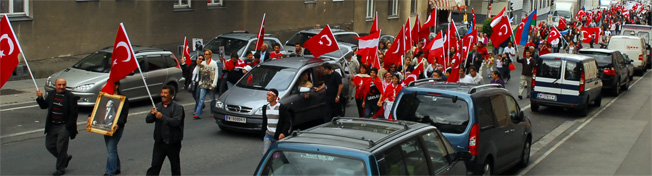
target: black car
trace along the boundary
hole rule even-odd
[[[631,61],[625,59],[625,58],[620,51],[608,49],[583,49],[579,51],[579,55],[585,55],[594,57],[596,59],[598,66],[598,75],[601,79],[603,83],[603,89],[610,89],[612,94],[617,95],[619,94],[621,90],[627,90],[629,86],[631,81],[631,77],[629,76],[628,65]]]

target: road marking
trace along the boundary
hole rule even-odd
[[[556,128],[541,138],[535,143],[531,145],[531,154],[535,154],[536,153],[544,147],[546,146],[556,138],[563,133],[569,128],[577,122],[574,121],[566,121],[560,125]]]
[[[0,112],[9,111],[17,110],[19,109],[23,109],[35,107],[38,107],[38,105],[31,105],[29,106],[16,107],[14,108],[4,109],[0,110]]]
[[[4,139],[6,138],[13,137],[30,134],[44,131],[44,128],[33,130],[21,132],[1,136],[0,135],[0,139]],[[151,111],[140,111],[142,112],[129,113],[129,116],[145,114]],[[86,121],[81,121],[83,122],[77,122],[77,126],[86,124]],[[188,103],[184,104],[180,104],[185,107],[186,106],[193,105],[196,103]],[[206,101],[204,102],[210,102],[210,100]]]
[[[569,138],[573,136],[579,131],[582,129],[596,117],[613,104],[617,99],[621,97],[622,94],[619,94],[618,96],[613,99],[599,110],[599,111],[594,114],[587,120],[581,123],[581,125],[579,126],[568,135],[558,142],[552,147],[549,149],[540,157],[534,162],[532,163],[518,174],[519,175],[523,175],[527,174],[530,170],[544,159],[546,158],[562,144],[566,142]],[[628,87],[631,88],[635,85],[642,79],[646,76],[648,72],[644,74],[637,80],[631,85]]]
[[[13,103],[1,105],[0,106],[1,107],[12,106],[26,104],[34,103],[34,101],[25,101],[27,102]]]

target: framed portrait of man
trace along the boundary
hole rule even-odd
[[[93,110],[91,115],[91,119],[88,121],[86,130],[90,132],[101,134],[109,136],[112,136],[116,129],[118,120],[124,104],[126,97],[121,95],[114,95],[108,94],[104,92],[100,92],[97,99]]]

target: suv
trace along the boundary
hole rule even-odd
[[[248,51],[249,52],[253,52],[257,41],[257,34],[253,34],[246,31],[234,31],[234,32],[222,34],[217,36],[204,45],[202,49],[210,49],[215,55],[219,55],[220,47],[224,47],[224,58],[230,59],[230,52],[237,52],[238,58],[245,58]],[[273,45],[277,44],[281,47],[281,51],[283,51],[283,46],[277,38],[270,34],[265,34],[264,43],[268,45],[268,52],[273,52]],[[201,52],[191,52],[190,54],[193,61],[197,58],[195,57]],[[217,56],[214,56],[214,60],[218,58]],[[221,69],[221,65],[219,68]]]
[[[424,79],[413,82],[407,87],[403,88],[397,97],[394,105],[391,110],[391,114],[399,120],[415,121],[430,124],[438,128],[458,151],[468,151],[475,157],[466,162],[466,166],[474,175],[493,174],[503,172],[517,165],[523,167],[528,165],[530,157],[530,148],[532,141],[531,121],[523,113],[519,105],[510,92],[496,84],[474,85],[455,83],[438,83],[431,79]]]
[[[337,118],[330,122],[304,131],[296,132],[272,145],[261,160],[254,175],[387,175],[466,175],[466,167],[461,161],[467,160],[472,156],[467,152],[456,152],[450,143],[435,127],[425,124],[403,121],[393,122],[381,120],[358,118]]]
[[[632,81],[629,76],[630,74],[628,68],[628,64],[632,62],[625,59],[623,55],[619,51],[607,49],[583,49],[579,51],[580,55],[592,56],[596,59],[598,66],[598,75],[601,79],[603,83],[603,89],[610,89],[614,95],[618,95],[621,89],[623,90],[627,90],[631,81]]]
[[[99,92],[108,80],[111,69],[111,63],[110,63],[113,47],[111,46],[91,54],[85,57],[71,67],[58,72],[48,77],[44,87],[46,91],[54,90],[54,81],[59,78],[64,78],[67,82],[67,88],[75,95],[80,97],[78,104],[80,106],[91,107],[95,105]],[[133,46],[133,49],[144,78],[146,79],[150,90],[160,90],[163,85],[172,85],[176,91],[185,80],[182,75],[182,71],[176,58],[172,52],[157,48]],[[148,99],[148,94],[143,82],[140,72],[137,70],[131,74],[122,79],[120,89],[123,95],[127,96],[132,101],[137,100]],[[158,94],[152,94],[153,97],[161,96]]]
[[[285,47],[288,48],[287,53],[291,53],[294,52],[295,46],[297,44],[303,45],[307,40],[313,36],[318,34],[323,28],[317,29],[309,29],[300,31],[293,35],[290,39],[285,42]],[[356,45],[356,47],[359,41],[353,37],[359,37],[358,33],[344,30],[336,28],[330,28],[337,42],[343,42]],[[303,55],[313,55],[310,51],[304,49]]]
[[[318,92],[310,90],[308,99],[304,96],[306,92],[300,91],[299,81],[302,74],[307,73],[309,76],[308,80],[312,82],[313,86],[319,86],[324,82],[322,64],[327,63],[332,64],[334,70],[333,74],[340,74],[342,77],[343,88],[341,96],[341,100],[348,100],[349,76],[344,71],[343,67],[335,59],[304,57],[287,57],[289,58],[278,59],[262,63],[254,68],[242,77],[236,84],[221,95],[212,107],[212,112],[218,126],[223,130],[234,130],[258,132],[262,132],[262,106],[266,104],[266,94],[268,90],[273,88],[279,90],[280,103],[285,105],[293,116],[293,127],[310,121],[323,120],[327,110],[323,108],[326,104],[325,95],[325,89]],[[344,101],[341,104],[343,111],[348,102]]]

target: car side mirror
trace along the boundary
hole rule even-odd
[[[473,159],[473,155],[468,151],[459,151],[455,153],[456,157],[456,159],[464,161],[469,161]]]
[[[299,90],[300,93],[309,93],[311,88],[305,87],[300,87]]]

